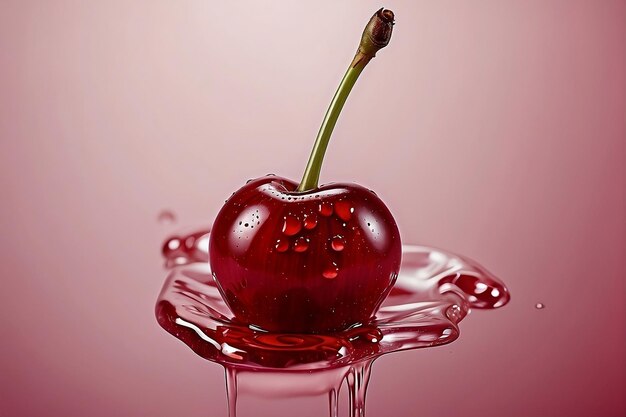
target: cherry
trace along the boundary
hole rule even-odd
[[[375,193],[357,184],[334,183],[318,186],[322,160],[338,116],[354,83],[365,66],[390,40],[394,17],[392,11],[380,9],[372,18],[364,31],[359,48],[334,97],[319,132],[302,180],[299,184],[273,174],[250,181],[229,198],[215,219],[209,242],[210,264],[218,287],[225,301],[239,321],[268,331],[302,333],[320,333],[340,331],[359,324],[366,324],[374,315],[393,286],[399,270],[401,257],[401,243],[398,228],[389,210]]]

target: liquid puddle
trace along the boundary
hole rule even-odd
[[[220,364],[225,368],[229,417],[236,417],[237,396],[244,391],[254,395],[279,397],[326,394],[329,402],[329,417],[338,417],[340,388],[345,384],[348,391],[350,417],[365,417],[365,399],[373,361],[384,354],[405,350],[437,346],[451,343],[459,337],[458,323],[473,309],[495,309],[509,302],[509,292],[502,282],[474,261],[438,249],[404,244],[400,271],[395,286],[372,321],[335,334],[284,334],[267,332],[236,321],[218,291],[208,263],[208,230],[201,230],[194,233],[170,237],[163,245],[163,254],[169,273],[156,305],[157,320],[164,329],[182,341],[201,357]],[[320,214],[326,215],[327,210],[320,210]]]

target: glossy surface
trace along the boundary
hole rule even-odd
[[[349,396],[349,417],[365,417],[365,398],[373,361],[384,354],[403,350],[445,345],[459,337],[458,324],[472,308],[491,309],[501,307],[509,301],[509,293],[504,284],[475,262],[440,250],[418,246],[404,246],[402,264],[397,282],[374,319],[362,325],[331,334],[303,334],[268,332],[236,320],[220,295],[207,260],[208,232],[200,231],[187,235],[170,237],[163,245],[166,265],[176,265],[167,278],[156,305],[156,317],[162,327],[185,343],[201,357],[225,366],[229,417],[236,417],[238,392],[247,384],[247,391],[258,396],[287,397],[327,393],[329,400],[329,417],[338,417],[338,393],[345,380]],[[180,251],[172,252],[169,248],[182,240],[187,243]]]
[[[229,307],[239,321],[272,331],[314,333],[340,331],[359,323],[365,323],[373,316],[393,285],[400,266],[401,246],[398,228],[389,210],[373,192],[355,184],[328,184],[310,192],[296,193],[297,184],[282,178],[270,175],[249,182],[228,199],[215,220],[209,246],[211,266],[220,291]]]
[[[172,236],[162,246],[168,248],[171,242],[185,241],[189,243],[177,254],[164,249],[166,265],[174,265],[164,285],[156,306],[157,319],[161,326],[181,340],[203,358],[240,369],[297,371],[308,370],[323,370],[348,366],[395,351],[435,346],[450,343],[459,336],[458,325],[471,308],[490,309],[501,307],[509,301],[509,292],[503,283],[475,262],[441,250],[420,246],[404,246],[402,266],[395,286],[374,319],[360,326],[332,334],[300,334],[262,331],[257,327],[238,321],[221,296],[208,263],[207,244],[213,232],[199,231],[188,235]]]

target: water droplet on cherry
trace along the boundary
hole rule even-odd
[[[192,235],[192,236],[187,237],[184,242],[184,247],[185,245],[186,250],[190,250],[194,248],[195,246],[196,241],[196,237]]]
[[[341,235],[335,235],[331,240],[331,248],[336,251],[342,251],[345,247],[345,243]]]
[[[293,249],[296,252],[304,252],[308,249],[309,245],[309,239],[308,239],[304,237],[300,237],[294,242]]]
[[[314,214],[310,214],[305,217],[304,222],[303,221],[304,228],[310,230],[316,227],[317,223],[317,216]]]
[[[354,207],[352,207],[351,203],[347,201],[338,201],[340,202],[335,203],[335,212],[339,218],[346,222],[350,220],[354,211]]]
[[[319,205],[318,210],[321,215],[327,217],[332,215],[333,211],[333,207],[331,203],[327,202],[321,202]]]
[[[282,253],[287,251],[289,247],[289,244],[288,240],[282,239],[281,240],[277,240],[275,247],[277,251]]]
[[[334,262],[324,270],[322,274],[324,278],[329,279],[333,279],[337,277],[339,270],[339,269],[335,263]]]
[[[289,215],[284,218],[284,222],[283,226],[282,231],[285,235],[290,236],[296,235],[301,229],[302,226],[300,221],[296,217]]]

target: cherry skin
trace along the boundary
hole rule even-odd
[[[238,321],[269,331],[291,333],[324,333],[340,331],[359,323],[364,324],[370,321],[393,286],[399,270],[401,258],[401,243],[398,228],[389,210],[373,192],[356,184],[329,184],[304,192],[296,192],[298,183],[275,176],[266,176],[249,182],[230,197],[216,217],[209,240],[210,264],[220,292]]]

